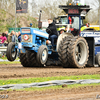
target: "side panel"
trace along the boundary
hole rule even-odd
[[[95,48],[95,55],[99,53],[100,55],[100,45],[96,45]]]
[[[95,53],[94,55],[95,42],[93,37],[84,37],[86,40],[88,44],[89,48],[89,58],[88,59],[87,66],[94,66],[95,62]]]
[[[100,45],[100,31],[87,31],[89,32],[85,31],[82,31],[80,34],[80,36],[85,37],[94,37],[95,41],[95,45]]]

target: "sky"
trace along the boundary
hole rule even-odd
[[[45,3],[43,1],[45,0],[34,0],[38,5],[39,3],[41,4]],[[91,3],[95,1],[94,0],[83,0],[87,3]],[[46,0],[47,2],[51,0],[49,0]],[[29,0],[30,3],[32,0]],[[56,0],[52,0],[53,1],[58,1]],[[66,1],[68,0],[64,0]]]
[[[51,1],[57,1],[58,0],[53,0],[49,1],[51,0],[34,0],[37,4],[38,5],[43,5],[45,1],[47,2],[51,2],[52,3]],[[95,7],[91,5],[96,1],[94,0],[85,0],[84,1],[88,6],[88,3],[91,7],[91,8],[95,9]],[[30,3],[32,0],[29,0]],[[64,1],[66,2],[67,0]],[[97,8],[99,5],[98,3],[98,5]],[[82,1],[83,1],[83,0],[82,0]]]
[[[56,1],[57,2],[58,0],[34,0],[36,4],[36,5],[39,5],[37,7],[33,7],[33,9],[35,9],[35,12],[34,13],[32,12],[33,15],[31,15],[37,17],[39,15],[39,10],[40,10],[39,6],[42,6],[42,7],[45,6],[45,2],[52,3],[53,1]],[[99,4],[97,4],[96,6],[93,6],[94,3],[95,3],[95,0],[85,0],[85,3],[86,5],[90,5],[90,8],[92,8],[91,11],[95,11],[96,14],[99,11],[97,9],[98,6],[99,6]],[[64,3],[66,3],[67,2],[67,0],[61,0],[65,2],[62,2],[63,5],[64,5]],[[29,9],[31,11],[31,9],[32,9],[30,5]],[[32,2],[32,0],[28,0],[29,2]],[[59,1],[60,1],[60,0]],[[60,4],[61,5],[61,4]],[[42,12],[43,13],[43,12]]]

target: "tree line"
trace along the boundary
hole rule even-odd
[[[62,14],[65,12],[61,12],[63,11],[57,6],[61,5],[65,5],[69,4],[72,0],[28,0],[29,4],[28,2],[28,13],[26,14],[17,14],[17,27],[21,27],[22,25],[18,23],[21,23],[21,18],[24,22],[25,17],[26,19],[26,20],[30,22],[29,20],[32,19],[34,21],[33,23],[35,24],[36,22],[36,20],[34,20],[37,19],[38,19],[39,15],[39,11],[42,10],[42,20],[45,20],[51,17],[52,18],[57,17],[57,16]],[[6,29],[9,27],[14,27],[15,21],[15,7],[16,3],[15,5],[15,0],[0,0],[0,16],[1,14],[0,19],[0,30],[4,28],[4,27],[8,27]],[[86,18],[87,22],[93,23],[95,24],[99,24],[99,12],[100,14],[99,5],[99,0],[94,0],[96,1],[92,3],[91,6],[91,7],[95,8],[89,12]],[[33,19],[31,18],[34,17],[36,19]],[[23,24],[27,23],[25,22],[23,23],[21,24]],[[24,18],[21,17],[23,16]],[[37,26],[36,24],[35,27]]]

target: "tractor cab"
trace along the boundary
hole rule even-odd
[[[62,5],[64,6],[60,5],[59,8],[63,9],[66,13],[66,15],[58,16],[58,17],[54,19],[55,24],[56,22],[57,29],[59,32],[60,28],[64,27],[68,27],[69,24],[70,26],[70,28],[68,29],[70,29],[72,34],[75,36],[79,35],[81,28],[81,27],[83,24],[83,19],[85,19],[85,15],[87,14],[90,9],[90,7],[89,6],[85,6],[71,5]]]

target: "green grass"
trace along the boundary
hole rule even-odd
[[[7,60],[7,57],[5,55],[4,57],[0,57],[0,59]],[[19,60],[18,56],[16,59],[17,60]]]
[[[20,62],[18,61],[9,62],[3,61],[4,62],[0,62],[0,65],[4,64],[8,65],[6,64],[20,64]]]
[[[2,61],[1,63],[0,61],[0,65],[5,64],[20,64],[20,62],[18,61],[9,62],[11,61],[7,62],[9,61]],[[7,57],[1,57],[0,59],[7,60]],[[17,60],[19,60],[18,56],[16,59]]]
[[[7,60],[7,57],[3,56],[5,57],[0,57],[0,59]]]
[[[14,79],[10,80],[12,79],[8,80],[0,80],[0,87],[1,85],[14,84],[18,84],[29,83],[42,82],[54,80],[75,80],[88,79],[100,79],[100,75],[81,75],[79,76],[66,76],[52,77],[48,77],[34,78],[30,78],[18,79]]]

